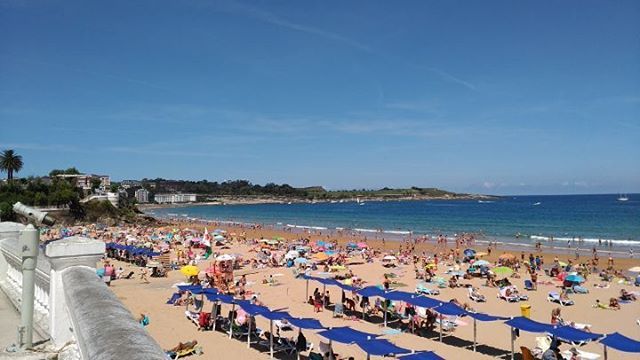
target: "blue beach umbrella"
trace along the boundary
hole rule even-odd
[[[472,265],[477,266],[487,266],[491,265],[491,263],[485,260],[478,260],[472,263],[474,264]]]
[[[573,282],[577,283],[581,283],[585,281],[585,280],[582,276],[575,274],[571,274],[573,275],[568,275],[565,279],[565,281]]]
[[[475,257],[476,253],[476,251],[472,249],[465,249],[463,253],[466,257]]]
[[[296,264],[305,264],[309,261],[307,259],[302,257],[299,257],[294,260],[295,265]]]

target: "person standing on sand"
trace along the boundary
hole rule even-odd
[[[146,267],[144,267],[141,269],[140,278],[145,284],[149,284],[150,282],[147,277],[148,273]]]

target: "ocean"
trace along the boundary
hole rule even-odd
[[[587,249],[599,245],[599,240],[611,240],[613,250],[626,251],[632,248],[640,250],[640,194],[630,194],[628,202],[617,201],[618,195],[601,195],[525,196],[507,196],[491,201],[465,200],[383,201],[371,201],[361,205],[353,201],[338,203],[315,203],[191,206],[147,210],[150,215],[167,218],[176,217],[282,226],[294,226],[299,229],[308,228],[330,231],[338,229],[350,229],[374,237],[384,237],[391,240],[406,237],[410,233],[416,236],[424,234],[453,236],[457,233],[468,232],[482,234],[479,241],[493,241],[531,246],[539,240],[545,245],[554,244],[559,247],[572,245]]]

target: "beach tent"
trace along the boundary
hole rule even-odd
[[[552,325],[537,322],[521,316],[522,317],[515,317],[505,322],[505,324],[511,326],[511,360],[513,360],[515,352],[514,348],[515,336],[515,329],[516,329],[528,332],[539,333],[546,333],[552,331],[555,327]]]
[[[592,333],[577,329],[571,326],[561,326],[555,328],[548,332],[549,333],[559,339],[564,341],[577,343],[579,342],[583,342],[600,339],[603,335],[601,334]]]
[[[474,353],[476,351],[477,343],[477,321],[487,322],[501,320],[506,320],[507,318],[496,316],[494,316],[482,313],[477,313],[467,312],[467,315],[474,319],[474,330],[473,328],[474,337],[473,349]]]
[[[378,337],[379,335],[364,332],[353,329],[349,327],[337,327],[331,329],[319,332],[318,335],[327,339],[331,341],[335,341],[341,343],[349,344],[361,341],[364,341]]]
[[[413,353],[399,357],[398,358],[398,359],[403,360],[443,360],[445,359],[439,356],[434,352],[432,351],[422,351],[424,352],[419,352]]]
[[[316,330],[325,329],[325,328],[317,319],[309,318],[297,318],[289,316],[287,319],[292,325],[302,329]]]
[[[640,342],[627,337],[617,332],[609,334],[599,341],[601,343],[604,345],[604,359],[607,360],[608,356],[607,351],[607,346],[623,352],[640,353]]]
[[[369,359],[370,355],[379,356],[395,355],[409,353],[411,351],[397,346],[387,340],[381,339],[370,339],[362,341],[356,342],[356,345],[362,349],[367,355],[367,359]]]
[[[227,254],[224,254],[217,257],[216,256],[216,261],[231,261],[235,260],[235,257],[231,255]]]
[[[259,313],[262,317],[264,317],[268,319],[270,323],[270,331],[269,329],[270,334],[269,338],[270,350],[270,358],[273,358],[274,351],[273,346],[273,321],[278,320],[287,319],[287,321],[292,317],[287,312],[277,311],[269,312],[265,312]]]

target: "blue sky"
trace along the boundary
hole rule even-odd
[[[51,168],[75,166],[84,171],[110,174],[115,180],[149,177],[218,180],[243,178],[257,183],[284,182],[297,186],[322,185],[332,189],[395,186],[434,186],[457,191],[505,194],[611,193],[640,191],[640,1],[298,1],[0,1],[0,149],[13,148],[25,157],[22,176],[48,173]]]

